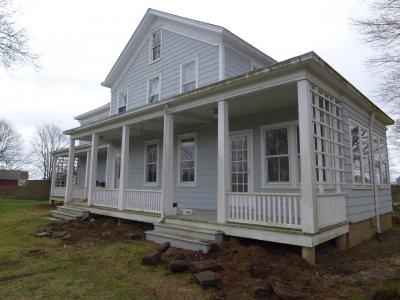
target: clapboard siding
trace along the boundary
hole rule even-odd
[[[229,47],[225,47],[225,74],[226,78],[233,77],[241,74],[247,72],[251,71],[251,62],[250,60]]]
[[[77,183],[76,181],[77,186],[82,187],[83,187],[85,183],[86,169],[86,155],[80,155],[79,157],[78,155],[77,173]]]
[[[345,188],[346,196],[346,205],[347,219],[351,222],[356,222],[370,218],[375,217],[375,209],[374,190],[371,188],[354,188],[353,184],[351,154],[351,146],[349,121],[353,120],[363,125],[368,128],[370,120],[368,114],[360,108],[345,102],[343,105],[344,141],[345,169],[345,178],[346,184]],[[380,213],[385,213],[391,211],[392,209],[390,188],[378,189],[378,194]],[[383,136],[386,136],[385,126],[376,122],[373,130]]]
[[[147,88],[147,80],[152,76],[161,73],[161,98],[167,98],[175,95],[180,92],[180,64],[190,59],[198,57],[198,81],[199,87],[218,81],[219,75],[218,63],[219,59],[218,47],[163,29],[162,30],[162,58],[155,63],[149,64],[149,39],[145,42],[137,56],[122,79],[112,92],[111,109],[111,114],[116,114],[118,106],[118,91],[128,89],[128,102],[127,109],[131,109],[142,106],[146,104]]]
[[[97,169],[97,175],[96,180],[100,182],[105,182],[106,180],[106,172],[107,154],[105,153],[100,153],[98,154]]]

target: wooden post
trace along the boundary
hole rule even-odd
[[[173,172],[174,132],[174,116],[165,112],[164,115],[163,143],[163,149],[162,172],[162,194],[161,209],[163,216],[173,215]]]
[[[87,150],[86,153],[86,161],[85,178],[85,186],[83,187],[88,188],[89,184],[90,168],[90,150]]]
[[[128,172],[129,162],[129,137],[130,129],[128,125],[124,125],[122,128],[121,157],[120,173],[119,192],[119,198],[118,207],[119,211],[124,209],[125,194],[125,190],[127,187]]]
[[[90,164],[89,178],[88,193],[88,206],[90,206],[92,202],[93,198],[93,191],[96,186],[97,168],[98,145],[98,134],[96,133],[92,135],[91,151]]]
[[[299,123],[300,145],[301,169],[301,221],[302,231],[308,233],[314,233],[318,232],[318,216],[316,190],[315,160],[314,153],[314,142],[312,120],[313,120],[312,107],[312,96],[309,82],[305,79],[297,82],[298,100],[298,111]]]
[[[67,177],[66,182],[65,199],[65,203],[71,202],[72,198],[72,188],[73,183],[72,178],[73,180],[74,162],[75,140],[72,137],[70,140],[69,152],[68,161]]]
[[[52,160],[53,158],[53,166],[51,180],[50,197],[50,199],[53,194],[54,188],[55,188],[56,176],[56,169],[57,157],[54,153]],[[49,203],[52,204],[54,203],[54,201],[49,199]]]
[[[228,164],[229,162],[229,121],[228,104],[226,100],[218,101],[218,167],[217,190],[217,223],[225,223],[227,215],[227,192],[229,188],[229,176],[228,172],[229,168]]]

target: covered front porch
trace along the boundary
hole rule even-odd
[[[341,192],[344,180],[343,139],[340,101],[307,78],[270,86],[266,84],[241,92],[229,91],[229,96],[217,95],[211,98],[200,98],[172,105],[173,102],[160,103],[153,110],[133,116],[119,115],[112,123],[84,130],[71,136],[65,196],[65,202],[69,204],[83,200],[91,210],[133,219],[148,216],[152,221],[177,222],[196,222],[196,226],[223,228],[226,234],[234,235],[249,234],[246,230],[253,230],[255,238],[313,247],[312,236],[324,234],[331,239],[348,231],[346,222],[345,195]],[[88,186],[80,187],[73,183],[72,173],[76,140],[90,142],[85,172]],[[102,146],[107,148],[105,186],[96,186],[99,150]],[[299,237],[300,242],[284,238],[279,241],[280,235],[291,233]]]

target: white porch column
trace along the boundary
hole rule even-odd
[[[174,116],[165,112],[164,115],[163,144],[162,174],[162,193],[161,210],[163,216],[173,215],[173,170],[174,136]]]
[[[50,197],[50,199],[53,194],[54,189],[55,185],[56,177],[56,170],[57,156],[55,155],[53,155],[52,161],[53,159],[52,168],[53,166],[51,180]],[[53,201],[49,200],[51,204],[51,202]]]
[[[89,184],[90,168],[90,158],[91,160],[90,154],[90,150],[87,150],[86,153],[86,163],[85,176],[85,180],[84,187],[87,188],[88,188]]]
[[[225,223],[227,215],[227,193],[229,189],[229,165],[229,121],[228,104],[226,100],[218,101],[218,168],[217,191],[217,223]]]
[[[69,151],[68,162],[67,177],[66,182],[65,199],[65,203],[71,202],[72,198],[72,188],[73,183],[72,181],[73,177],[74,165],[74,158],[75,144],[75,140],[71,138],[70,141]]]
[[[96,186],[97,169],[98,149],[98,134],[96,133],[92,135],[91,151],[90,162],[89,173],[88,194],[88,206],[90,206],[92,202],[93,198],[93,191]]]
[[[316,190],[315,160],[314,151],[313,127],[312,122],[313,117],[312,110],[312,96],[309,82],[306,80],[302,80],[297,82],[298,100],[298,111],[299,123],[300,145],[301,171],[301,221],[302,231],[308,233],[314,233],[318,232],[318,216]]]
[[[127,187],[128,172],[129,162],[129,136],[130,130],[128,125],[125,125],[122,127],[121,158],[120,174],[119,191],[118,209],[123,211],[124,207],[125,190]]]

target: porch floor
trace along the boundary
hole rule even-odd
[[[182,220],[193,221],[211,223],[217,223],[217,211],[211,210],[207,210],[193,209],[193,214],[191,215],[184,215],[180,213],[174,216],[168,216],[168,218],[170,218]]]

